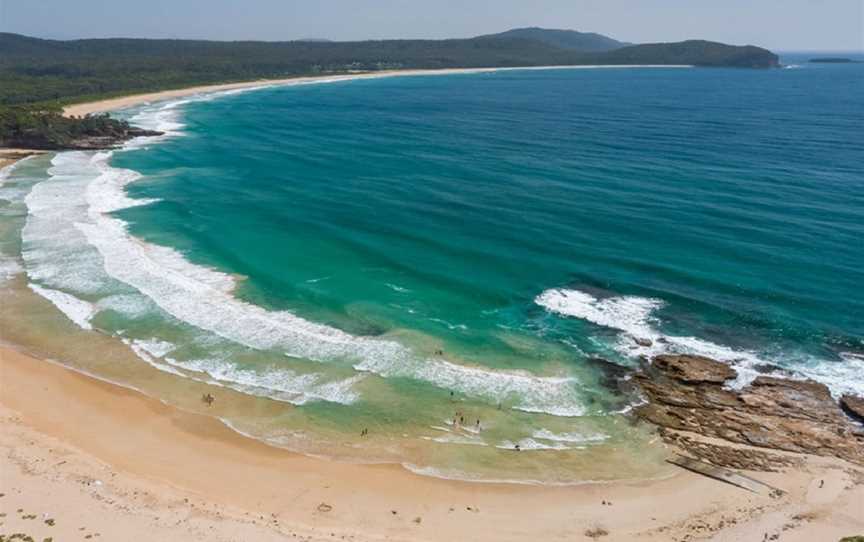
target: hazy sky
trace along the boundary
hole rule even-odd
[[[538,26],[599,32],[624,41],[640,42],[675,41],[696,37],[736,44],[755,44],[778,50],[864,50],[864,0],[295,0],[0,0],[0,30],[50,38],[108,37],[138,37],[285,40],[314,37],[342,40],[389,38],[426,38],[465,37],[523,26]]]

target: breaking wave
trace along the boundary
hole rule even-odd
[[[501,371],[420,356],[393,339],[358,337],[332,327],[311,322],[286,311],[270,311],[234,297],[235,277],[191,262],[175,249],[142,241],[129,234],[126,223],[111,213],[124,209],[153,204],[158,200],[130,198],[124,188],[142,177],[137,172],[110,166],[111,152],[65,152],[53,158],[49,179],[35,185],[25,200],[30,214],[21,236],[24,242],[22,253],[32,289],[49,300],[82,328],[90,329],[90,319],[104,308],[137,315],[153,306],[184,323],[249,348],[322,363],[346,365],[359,372],[387,378],[409,378],[496,404],[506,401],[521,410],[563,416],[579,416],[585,412],[577,380],[569,375],[537,376],[525,371]],[[226,360],[169,361],[164,352],[153,352],[140,342],[129,342],[130,348],[152,366],[186,375],[189,370],[208,374],[213,381],[257,394],[299,403],[314,398],[348,404],[358,398],[351,389],[361,375],[336,382],[325,382],[319,374],[299,374],[284,369],[263,371],[242,368]],[[134,124],[167,132],[164,136],[134,140],[126,146],[127,151],[183,132],[177,107],[192,100],[213,99],[203,96],[145,108],[131,118]],[[94,304],[81,298],[100,298]]]
[[[92,329],[90,321],[94,313],[94,309],[93,305],[64,292],[43,287],[32,283],[28,285],[31,290],[49,301],[58,309],[70,320],[83,329],[88,330]]]
[[[699,355],[730,363],[738,372],[738,377],[731,385],[737,388],[747,385],[760,374],[758,367],[775,364],[769,359],[754,352],[727,347],[697,337],[668,335],[658,330],[659,322],[653,313],[664,305],[663,300],[634,296],[617,296],[601,299],[580,290],[557,288],[544,291],[535,298],[535,303],[551,312],[588,321],[596,325],[622,331],[614,348],[621,354],[628,357],[651,357],[666,353],[678,353]],[[837,395],[848,392],[864,394],[864,382],[860,377],[860,368],[853,364],[826,360],[810,360],[806,363],[782,364],[798,372],[792,378],[808,377],[825,384]]]

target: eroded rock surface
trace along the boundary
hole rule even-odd
[[[685,451],[688,455],[715,465],[728,468],[769,472],[777,472],[789,467],[799,466],[804,462],[801,456],[765,451],[748,446],[739,446],[722,442],[709,442],[705,437],[682,433],[661,428],[661,434],[665,441],[673,444]]]
[[[740,444],[785,451],[837,457],[864,465],[864,429],[845,416],[825,385],[809,380],[791,380],[762,375],[742,390],[732,390],[724,385],[738,375],[729,365],[703,357],[683,355],[663,355],[655,357],[652,364],[636,375],[635,380],[649,402],[634,410],[638,417],[665,428],[691,432]]]
[[[681,382],[693,384],[704,383],[723,383],[736,377],[737,373],[727,365],[702,356],[680,355],[662,355],[654,358],[654,366],[667,375]]]

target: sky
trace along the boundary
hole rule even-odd
[[[465,37],[502,31],[513,27],[536,26],[597,32],[624,41],[640,43],[700,38],[735,44],[753,44],[780,51],[835,51],[864,50],[864,0],[301,0],[0,0],[0,31],[57,39],[104,37],[285,40],[315,38],[340,40]]]

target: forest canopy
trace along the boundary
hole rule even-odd
[[[330,73],[392,69],[612,64],[689,64],[703,66],[769,67],[777,65],[777,56],[765,49],[749,46],[741,47],[703,41],[625,46],[602,36],[571,31],[545,31],[541,29],[525,29],[531,32],[497,34],[469,39],[364,41],[360,42],[228,42],[185,40],[103,39],[56,41],[0,32],[0,104],[83,101],[89,98],[182,87],[201,84]],[[597,48],[601,42],[606,50],[583,50],[562,46],[562,32],[577,33],[583,48]]]
[[[630,45],[598,34],[531,28],[467,39],[425,40],[394,40],[351,42],[303,41],[282,42],[121,39],[48,40],[0,32],[0,146],[27,145],[38,148],[91,148],[130,138],[129,125],[103,116],[83,119],[67,119],[61,115],[64,104],[114,96],[208,84],[322,74],[378,71],[382,70],[583,65],[685,64],[689,65],[764,68],[778,66],[777,56],[762,48],[701,41],[638,45]]]

